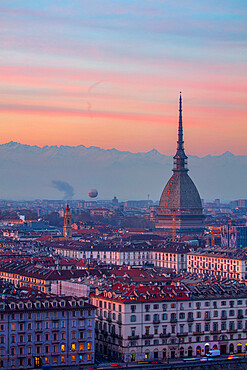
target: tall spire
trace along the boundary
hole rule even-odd
[[[183,131],[182,116],[182,94],[180,91],[179,104],[179,118],[178,133],[177,148],[176,155],[172,158],[174,158],[174,166],[173,171],[188,171],[187,166],[187,157],[184,151]]]
[[[177,149],[183,149],[183,142],[184,144],[183,138],[183,134],[182,117],[182,96],[180,91],[179,106],[179,121],[178,134],[178,138],[177,145],[178,143]]]

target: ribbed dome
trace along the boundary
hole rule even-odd
[[[164,189],[161,196],[159,206],[161,212],[165,210],[172,210],[176,209],[185,210],[197,209],[202,211],[202,205],[200,197],[196,187],[186,171],[174,171],[173,176],[169,180]]]

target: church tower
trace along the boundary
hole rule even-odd
[[[71,213],[70,208],[68,203],[67,202],[67,206],[65,210],[64,217],[64,221],[63,234],[65,239],[71,239],[72,235],[71,217]]]
[[[193,234],[200,234],[204,229],[204,218],[201,200],[197,188],[188,174],[187,159],[184,149],[182,114],[182,97],[180,91],[179,104],[179,117],[178,132],[177,149],[174,158],[173,174],[167,183],[162,193],[159,204],[156,222],[156,228],[171,234],[175,233],[180,235]]]

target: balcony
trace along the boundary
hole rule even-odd
[[[230,329],[226,331],[229,333],[237,333],[237,329]],[[243,329],[243,331],[247,331],[247,329]]]
[[[128,340],[138,340],[139,339],[139,335],[130,335],[132,336],[128,336]]]
[[[206,321],[210,321],[211,319],[211,317],[209,316],[205,316],[204,320]]]
[[[194,318],[192,317],[188,317],[187,320],[189,322],[193,322],[194,320]]]
[[[142,337],[142,339],[152,339],[154,336],[155,335],[149,334],[143,334]]]
[[[239,319],[243,319],[243,314],[242,313],[238,313],[237,318]]]
[[[222,332],[219,330],[212,330],[211,329],[210,334],[219,334]]]
[[[112,319],[110,318],[106,318],[106,322],[107,321],[111,323],[112,321]]]
[[[160,322],[160,320],[158,319],[154,319],[153,322],[153,324],[159,324]]]
[[[227,320],[227,315],[222,315],[221,318],[221,320]]]
[[[161,333],[160,336],[160,338],[166,338],[170,337],[170,333]]]
[[[204,331],[195,331],[194,330],[193,335],[203,335],[204,333]]]
[[[117,320],[117,324],[120,325],[122,325],[122,321],[121,320]]]
[[[171,318],[170,321],[172,323],[176,323],[177,322],[177,318]]]
[[[180,337],[187,336],[188,334],[188,332],[184,332],[182,333],[177,333],[177,336]]]
[[[101,315],[100,315],[96,318],[99,320],[103,320],[103,316]]]

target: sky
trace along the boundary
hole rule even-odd
[[[210,0],[206,1],[190,0],[103,0],[30,0],[0,1],[0,144],[13,140],[24,144],[37,145],[82,145],[133,151],[148,151],[155,148],[162,153],[171,155],[175,151],[178,117],[178,100],[180,90],[183,96],[183,114],[185,149],[187,154],[202,156],[209,154],[218,155],[226,151],[239,155],[247,154],[247,54],[246,50],[247,18],[247,0]]]

